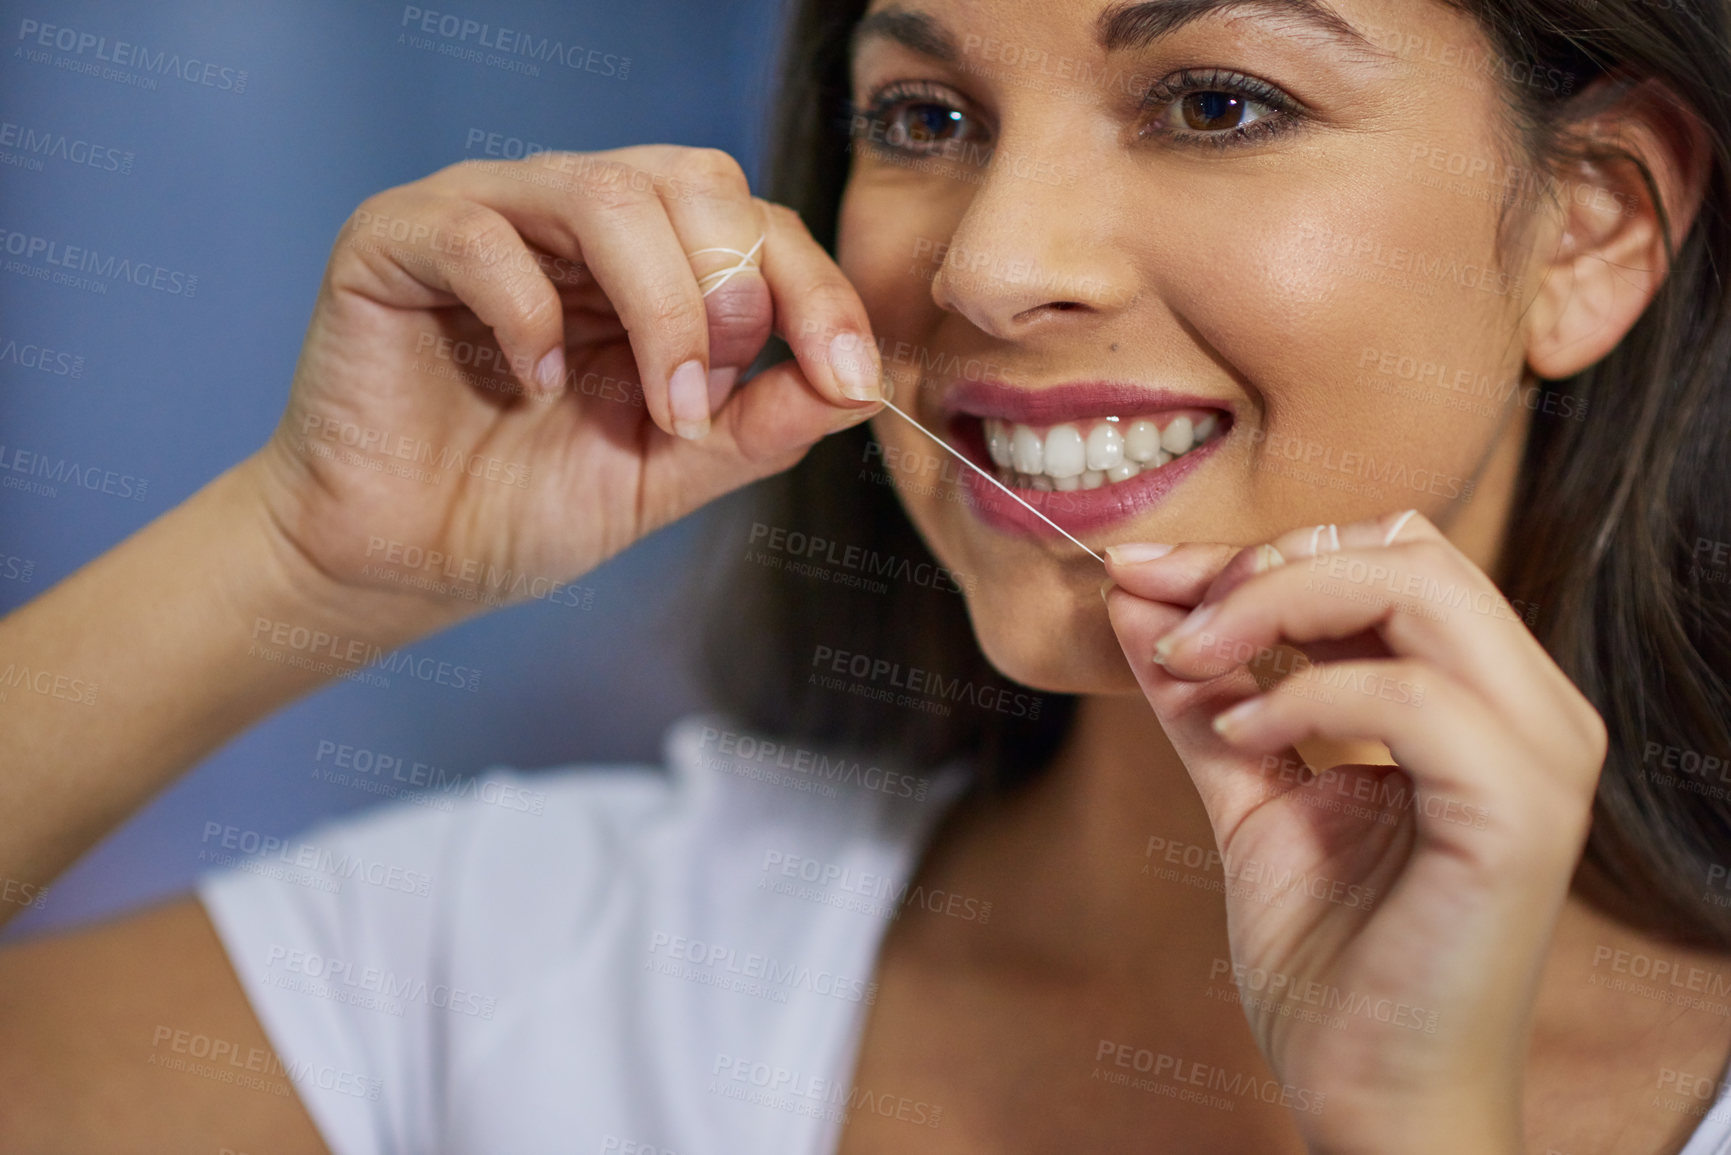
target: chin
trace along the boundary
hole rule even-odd
[[[1091,593],[1085,599],[1070,591],[995,590],[986,581],[966,600],[976,639],[990,664],[1002,676],[1041,692],[1072,695],[1133,694],[1140,691],[1111,626],[1102,599]]]

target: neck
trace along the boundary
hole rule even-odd
[[[1146,700],[1139,695],[1086,697],[1059,755],[1035,782],[1004,798],[975,800],[960,809],[923,870],[947,887],[994,903],[989,949],[995,965],[1010,963],[1073,975],[1146,977],[1149,968],[1170,968],[1174,928],[1215,928],[1224,944],[1224,914],[1219,892],[1198,884],[1222,873],[1199,858],[1214,850],[1214,838],[1199,797]],[[1159,877],[1173,851],[1193,865],[1177,868],[1181,882]]]

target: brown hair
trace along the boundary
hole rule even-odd
[[[1675,251],[1668,278],[1638,323],[1607,358],[1552,388],[1588,404],[1586,421],[1535,413],[1499,576],[1504,591],[1517,604],[1539,607],[1533,632],[1607,720],[1611,744],[1578,883],[1582,895],[1630,925],[1689,944],[1731,948],[1731,910],[1701,901],[1711,868],[1731,853],[1731,566],[1699,564],[1703,553],[1723,559],[1731,541],[1731,306],[1722,277],[1731,264],[1731,104],[1731,4],[1724,0],[1442,0],[1477,17],[1495,60],[1517,64],[1507,88],[1509,146],[1541,170],[1581,155],[1568,126],[1648,78],[1659,78],[1706,129],[1710,177],[1703,210]],[[1040,772],[1069,728],[1074,700],[1012,686],[992,670],[977,645],[958,593],[899,578],[865,590],[745,560],[723,589],[706,653],[716,702],[743,723],[814,745],[847,745],[920,766],[971,755],[984,779],[1007,788]],[[848,172],[849,40],[866,0],[797,0],[774,127],[769,197],[796,208],[820,243],[833,247],[838,206]],[[820,443],[797,467],[754,488],[753,524],[855,548],[891,573],[936,564],[888,484],[890,470],[863,426]],[[823,673],[838,652],[919,671],[923,684],[955,688],[947,716],[825,685]],[[1034,701],[1032,712],[1003,709],[1006,688]],[[1715,788],[1702,771],[1716,765],[1726,788]],[[747,541],[734,527],[734,553]]]

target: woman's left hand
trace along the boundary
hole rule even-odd
[[[1605,725],[1486,576],[1421,515],[1404,514],[1350,526],[1304,528],[1253,548],[1192,544],[1139,563],[1131,546],[1109,562],[1111,619],[1136,677],[1200,792],[1224,860],[1231,953],[1247,1014],[1272,1070],[1315,1108],[1294,1115],[1312,1152],[1511,1154],[1523,1150],[1521,1086],[1534,1000],[1551,936],[1588,830],[1592,800],[1607,747]],[[1381,741],[1398,765],[1353,764],[1312,771],[1293,747],[1310,739]]]

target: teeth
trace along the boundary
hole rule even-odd
[[[1191,449],[1193,442],[1193,422],[1188,416],[1179,416],[1173,420],[1161,434],[1160,443],[1162,448],[1173,456],[1179,456]]]
[[[1115,423],[1104,422],[1095,426],[1088,435],[1086,445],[1086,465],[1090,471],[1105,471],[1117,465],[1124,459],[1124,440]]]
[[[1129,460],[1140,463],[1152,462],[1161,451],[1161,435],[1159,429],[1153,422],[1146,420],[1137,420],[1131,424],[1125,435],[1125,455]]]
[[[1125,461],[1107,471],[1107,478],[1113,482],[1121,482],[1131,479],[1141,472],[1143,467],[1134,461]]]
[[[1086,449],[1083,437],[1074,424],[1061,424],[1049,429],[1044,443],[1043,472],[1056,479],[1077,477],[1088,468]]]
[[[1043,473],[1043,460],[1044,452],[1042,440],[1031,428],[1023,425],[1014,425],[1011,442],[1012,462],[1017,471],[1026,474],[1037,475]]]
[[[1219,427],[1217,416],[1209,413],[1197,420],[1185,414],[1172,418],[1163,431],[1153,420],[1143,418],[1127,422],[1120,418],[1107,418],[1083,429],[1086,423],[1062,423],[1049,428],[1043,436],[1031,426],[994,419],[983,421],[988,456],[999,468],[999,480],[1019,488],[1066,492],[1091,489],[1132,479],[1145,469],[1157,469],[1213,439]]]

